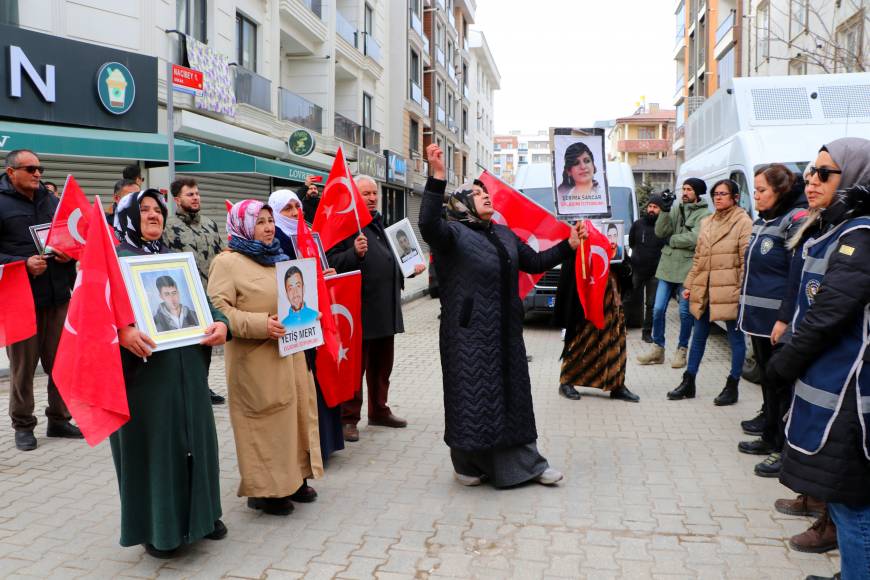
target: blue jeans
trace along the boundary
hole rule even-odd
[[[851,506],[839,503],[828,503],[829,513],[837,528],[837,536],[841,558],[841,570],[842,580],[856,580],[870,578],[870,505],[860,506]]]
[[[709,304],[702,317],[694,322],[691,347],[688,354],[688,362],[687,371],[693,375],[697,374],[704,354],[708,337],[710,332],[711,324],[709,317]],[[744,333],[738,329],[736,321],[726,321],[728,339],[731,347],[731,364],[730,377],[740,379],[746,352]]]
[[[656,292],[653,313],[652,337],[655,344],[663,348],[665,347],[665,321],[668,305],[675,292],[678,300],[680,316],[680,329],[678,343],[679,347],[687,348],[692,331],[693,319],[689,310],[689,301],[683,298],[683,288],[682,284],[659,280]]]

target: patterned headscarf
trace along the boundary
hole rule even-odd
[[[289,235],[297,235],[298,220],[282,215],[281,211],[292,202],[296,204],[301,209],[302,205],[297,195],[291,191],[286,189],[282,189],[273,192],[270,196],[268,203],[272,210],[276,225],[285,234]]]
[[[160,191],[156,189],[147,189],[143,191],[132,193],[124,197],[118,202],[114,215],[114,228],[120,240],[149,254],[155,254],[160,253],[163,247],[162,237],[152,241],[144,240],[141,234],[141,222],[140,205],[145,196],[156,200],[164,219],[164,227],[168,214],[168,209]]]
[[[229,248],[244,254],[262,265],[272,265],[278,262],[289,260],[288,256],[283,253],[279,241],[275,237],[268,246],[262,242],[254,239],[254,232],[259,212],[263,209],[273,213],[272,208],[256,200],[243,200],[233,205],[227,215],[227,232],[230,237]]]
[[[471,227],[480,228],[485,227],[488,223],[481,219],[477,213],[474,201],[474,195],[472,187],[476,185],[483,188],[483,184],[477,180],[463,183],[453,194],[446,196],[446,212],[448,220],[461,222]]]

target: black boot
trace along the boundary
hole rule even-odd
[[[649,343],[649,344],[653,343],[652,335],[652,331],[648,329],[644,329],[642,332],[642,341],[645,343]]]
[[[738,385],[739,379],[728,376],[726,385],[720,394],[716,398],[713,403],[717,406],[726,406],[735,404],[738,400]]]
[[[560,384],[559,389],[560,395],[568,399],[573,400],[577,400],[581,399],[581,394],[572,385],[564,384]]]
[[[670,400],[675,400],[690,399],[695,397],[696,393],[695,375],[689,372],[684,372],[682,381],[677,388],[667,394],[667,398]]]

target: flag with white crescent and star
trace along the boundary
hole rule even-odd
[[[89,220],[88,216],[91,208],[83,191],[71,173],[67,178],[63,189],[60,201],[50,227],[46,245],[67,255],[77,260],[81,259],[88,231]],[[118,245],[118,241],[113,237],[114,245]],[[100,220],[105,222],[105,216]]]
[[[95,228],[89,228],[78,273],[52,371],[52,376],[62,397],[88,443],[95,446],[126,423],[130,417],[121,362],[118,329],[134,322],[135,318],[112,242],[114,238],[105,221],[102,207],[97,199],[88,216]]]
[[[359,384],[362,372],[361,274],[358,270],[330,277],[325,280],[331,305],[330,309],[340,340],[336,357],[324,346],[318,348],[316,362],[317,378],[326,403],[330,408],[353,398],[355,386]]]
[[[363,229],[373,220],[351,175],[342,150],[339,146],[312,225],[312,230],[319,233],[324,250],[327,251],[340,242]]]
[[[606,289],[609,282],[610,262],[613,252],[610,242],[607,237],[595,228],[591,221],[585,219],[585,226],[588,233],[588,237],[577,250],[575,265],[575,274],[578,296],[583,307],[586,319],[599,329],[603,329],[605,321],[604,304]],[[585,260],[585,269],[582,267]]]

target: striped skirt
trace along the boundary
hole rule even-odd
[[[605,322],[604,327],[600,330],[586,320],[580,321],[572,339],[565,346],[562,356],[560,383],[569,385],[596,388],[608,392],[623,386],[625,381],[626,361],[626,332],[623,308],[616,305],[614,299],[615,295],[612,284],[608,283],[604,299],[604,308]]]

